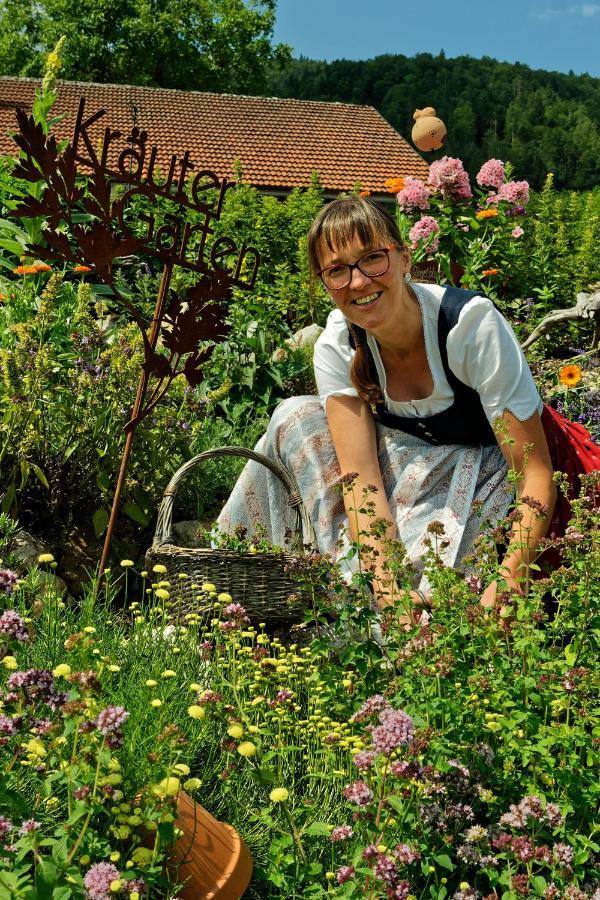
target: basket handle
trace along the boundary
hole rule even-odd
[[[288,504],[294,511],[296,532],[302,535],[303,543],[317,547],[316,536],[309,516],[297,486],[293,478],[285,467],[264,455],[245,448],[233,446],[226,446],[203,452],[197,455],[185,463],[175,472],[164,491],[158,514],[156,529],[152,545],[153,550],[172,541],[172,522],[174,498],[179,484],[192,468],[203,461],[221,456],[240,456],[262,464],[268,468],[282,482],[288,493]]]

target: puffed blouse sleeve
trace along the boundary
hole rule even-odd
[[[536,411],[541,413],[543,405],[527,362],[511,326],[488,298],[477,296],[463,307],[457,324],[451,330],[447,338],[448,361],[450,368],[460,380],[478,392],[487,418],[491,423],[506,411],[510,411],[520,422],[530,418]]]
[[[324,405],[328,397],[334,395],[341,395],[357,397],[358,393],[352,384],[350,373],[352,359],[354,352],[349,343],[349,336],[347,322],[341,311],[335,309],[330,313],[324,330],[315,343],[313,359],[314,372],[318,393]]]

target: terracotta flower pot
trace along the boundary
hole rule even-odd
[[[174,864],[179,866],[178,880],[187,882],[178,896],[185,900],[239,900],[249,884],[252,872],[252,859],[247,845],[230,825],[217,821],[207,810],[182,791],[178,797],[178,812],[176,824],[184,833],[174,846],[172,859]]]

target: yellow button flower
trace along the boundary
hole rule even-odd
[[[7,655],[1,661],[3,666],[8,670],[14,670],[18,668],[17,661],[15,657],[11,655]]]
[[[153,566],[152,571],[155,573],[159,574],[163,574],[167,572],[167,568],[163,565],[161,564],[157,564]]]
[[[50,563],[54,561],[54,557],[53,554],[49,553],[43,553],[38,556],[38,562],[43,564],[44,563]]]
[[[244,732],[243,726],[237,723],[234,723],[227,728],[227,734],[233,738],[238,739],[242,737]]]
[[[52,671],[53,677],[65,677],[71,674],[72,669],[69,664],[63,663],[55,667]]]
[[[256,745],[250,741],[246,741],[241,743],[238,747],[237,750],[239,754],[246,758],[251,757],[255,755],[257,751]]]
[[[191,705],[188,709],[188,715],[193,718],[199,720],[204,718],[206,714],[204,707],[197,705]]]
[[[162,671],[161,677],[164,679],[169,679],[175,677],[176,677],[177,673],[173,670],[169,669]]]
[[[162,706],[162,702],[159,698],[155,698],[151,700],[151,706],[155,708],[158,708]]]
[[[279,803],[284,802],[289,798],[289,792],[286,788],[280,787],[272,789],[269,795],[270,799],[273,803]]]

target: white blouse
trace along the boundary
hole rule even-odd
[[[480,397],[484,411],[490,423],[508,410],[522,422],[544,407],[526,360],[510,325],[487,297],[475,297],[462,308],[457,324],[450,330],[447,340],[448,363],[451,370],[460,381],[476,390]],[[376,365],[387,411],[396,415],[410,417],[425,417],[438,414],[452,405],[454,396],[445,374],[438,346],[438,315],[445,288],[439,285],[412,283],[421,308],[427,357],[434,385],[431,395],[427,398],[405,401],[394,401],[387,395],[385,371],[375,338],[368,333],[368,341]],[[349,343],[347,320],[337,307],[329,315],[325,329],[315,343],[314,368],[318,392],[324,405],[330,395],[358,396],[350,377],[351,362],[354,352]]]

